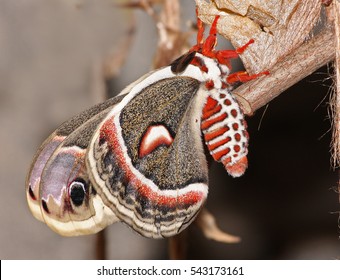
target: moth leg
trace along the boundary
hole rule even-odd
[[[241,54],[247,49],[249,45],[254,43],[254,39],[250,39],[246,44],[236,49],[235,51],[237,54]]]
[[[247,49],[250,44],[254,43],[254,41],[255,40],[251,39],[244,45],[234,50],[224,50],[216,51],[216,55],[215,56],[219,63],[227,65],[229,68],[230,70],[231,68],[230,59],[234,59],[238,58],[240,54],[241,54]]]
[[[212,24],[210,29],[209,36],[208,36],[205,41],[203,37],[204,33],[204,26],[203,22],[199,19],[197,10],[196,8],[197,24],[198,29],[197,36],[197,41],[196,45],[192,47],[190,51],[199,51],[204,54],[208,56],[215,57],[216,53],[214,49],[217,43],[217,35],[216,37],[217,31],[217,23],[220,16],[218,14],[215,18]]]
[[[263,75],[269,75],[269,71],[264,71],[256,74],[250,75],[245,71],[240,71],[228,75],[228,76],[226,79],[226,80],[228,84],[232,84],[237,82],[241,82],[243,83],[257,78]]]
[[[202,53],[209,55],[210,53],[213,57],[214,56],[216,55],[216,51],[214,51],[214,47],[216,46],[217,42],[217,23],[219,19],[220,16],[216,16],[211,26],[210,30],[209,35],[206,39],[203,45],[202,49]]]

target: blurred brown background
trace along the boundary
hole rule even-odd
[[[60,123],[98,101],[102,87],[101,65],[108,55],[118,47],[118,42],[128,29],[132,13],[114,6],[115,0],[49,0],[0,0],[0,122],[1,126],[0,165],[1,192],[0,201],[0,259],[94,259],[95,236],[68,238],[57,235],[46,226],[33,218],[27,207],[24,188],[25,177],[31,160],[38,146]],[[221,164],[212,164],[210,190],[207,207],[216,217],[222,229],[242,237],[242,243],[229,245],[205,239],[200,230],[194,225],[189,228],[188,257],[194,259],[331,259],[340,258],[340,246],[338,220],[340,207],[336,191],[337,175],[330,167],[330,147],[331,136],[328,106],[331,82],[328,69],[324,67],[270,103],[265,113],[263,108],[248,120],[251,139],[248,170],[243,178],[233,179],[227,176]],[[112,92],[118,93],[122,88],[149,70],[157,42],[157,33],[153,22],[143,11],[135,11],[137,30],[128,58],[119,75],[112,82]],[[115,224],[108,229],[108,257],[114,259],[168,259],[167,240],[152,240],[141,237],[122,224]],[[182,19],[194,21],[194,1],[182,1]]]

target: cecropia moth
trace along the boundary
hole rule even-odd
[[[194,219],[204,204],[208,193],[208,171],[202,137],[213,159],[222,163],[229,174],[234,177],[242,176],[247,167],[248,135],[243,114],[235,98],[230,92],[233,82],[243,82],[255,78],[263,73],[251,76],[244,72],[231,73],[230,59],[238,57],[252,41],[242,47],[235,50],[215,51],[218,16],[216,16],[207,39],[203,39],[203,24],[198,18],[198,27],[197,44],[168,66],[149,73],[130,85],[117,96],[89,109],[61,125],[42,145],[35,156],[28,175],[26,185],[27,200],[31,211],[36,218],[44,222],[56,232],[68,236],[94,233],[117,221],[124,222],[137,232],[147,237],[158,238],[173,236],[185,229]]]

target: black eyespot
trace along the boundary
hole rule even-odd
[[[88,188],[87,183],[83,180],[79,178],[76,178],[70,185],[69,190],[69,194],[72,201],[75,206],[80,206],[84,202],[86,195],[87,190]]]

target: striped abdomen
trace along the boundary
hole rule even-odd
[[[210,153],[214,159],[219,162],[222,162],[229,174],[235,177],[241,176],[247,167],[248,138],[248,134],[246,130],[246,122],[238,104],[229,92],[225,91],[222,93],[218,93],[211,91],[202,110],[201,124],[201,128],[203,132],[205,141]]]

